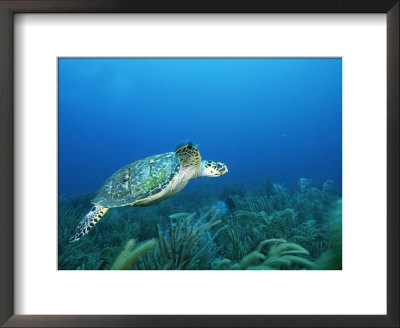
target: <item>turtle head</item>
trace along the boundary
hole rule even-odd
[[[213,161],[203,160],[200,165],[199,167],[197,176],[216,177],[223,175],[228,172],[228,168],[225,164],[221,162],[217,162]]]

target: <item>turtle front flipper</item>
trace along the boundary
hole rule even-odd
[[[189,141],[181,144],[177,146],[175,153],[179,158],[180,164],[183,168],[191,167],[196,170],[199,166],[201,162],[201,158],[199,150],[197,146],[193,143]]]
[[[109,208],[101,206],[102,205],[94,205],[90,212],[84,217],[78,225],[73,236],[71,237],[69,241],[70,243],[78,240],[82,237],[89,232],[89,231],[104,215],[109,209]]]

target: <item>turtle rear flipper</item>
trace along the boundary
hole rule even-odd
[[[70,243],[78,240],[82,237],[89,232],[89,231],[104,215],[109,209],[109,208],[101,206],[102,205],[94,205],[90,212],[84,217],[78,225],[73,236],[71,237],[69,241]]]

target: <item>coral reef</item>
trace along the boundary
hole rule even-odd
[[[107,217],[93,228],[93,232],[76,243],[69,244],[68,240],[76,225],[91,207],[90,200],[94,198],[94,193],[70,197],[60,194],[58,213],[58,269],[63,270],[251,270],[340,270],[342,266],[342,251],[341,198],[332,180],[328,180],[320,185],[314,185],[310,179],[301,178],[293,189],[264,177],[257,186],[240,183],[229,183],[211,189],[208,181],[197,183],[183,192],[154,206],[140,208],[134,207],[114,208],[107,213]]]
[[[213,227],[218,225],[222,222],[217,219],[217,210],[211,216],[211,208],[206,214],[199,218],[196,222],[192,223],[195,213],[181,220],[176,224],[170,224],[168,228],[163,230],[157,224],[158,232],[159,248],[152,254],[146,257],[143,262],[145,269],[162,269],[166,270],[185,269],[206,269],[210,267],[208,259],[209,259],[210,247],[217,235],[227,227],[221,226],[213,235],[208,234]],[[210,215],[211,219],[207,220]]]

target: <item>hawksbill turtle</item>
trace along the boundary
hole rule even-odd
[[[197,145],[191,142],[183,142],[177,146],[175,152],[169,152],[144,158],[131,163],[120,169],[108,178],[101,187],[96,196],[92,201],[93,207],[79,223],[73,235],[70,239],[70,243],[76,241],[88,233],[93,226],[105,215],[110,208],[126,206],[148,206],[156,204],[180,192],[187,184],[190,179],[203,176],[212,177],[217,177],[223,175],[228,172],[227,166],[220,162],[206,160],[202,160]]]

